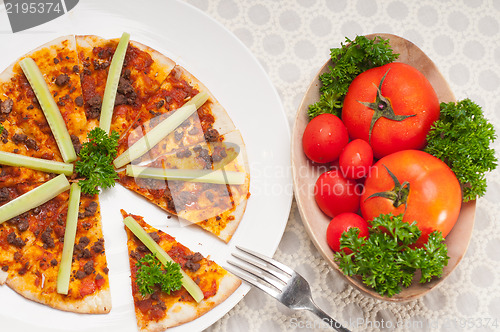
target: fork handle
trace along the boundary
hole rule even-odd
[[[322,321],[326,323],[335,330],[339,332],[351,332],[350,330],[344,327],[338,322],[326,313],[321,309],[312,301],[312,306],[308,308],[307,309],[313,313],[320,318],[321,318]]]

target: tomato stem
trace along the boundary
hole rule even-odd
[[[369,132],[369,143],[371,143],[371,137],[374,125],[381,117],[391,120],[396,121],[402,121],[410,117],[416,116],[416,114],[408,115],[396,115],[389,99],[383,96],[381,92],[382,85],[390,69],[388,69],[382,78],[380,82],[378,87],[376,86],[377,90],[377,94],[375,102],[369,102],[357,101],[361,104],[373,110],[374,112],[371,121]]]
[[[405,212],[407,207],[407,202],[410,191],[410,183],[407,181],[405,181],[401,184],[397,178],[389,169],[389,168],[383,165],[387,171],[394,183],[394,187],[391,191],[387,191],[375,193],[369,196],[365,201],[371,198],[376,197],[380,197],[388,199],[392,201],[395,208],[397,208],[403,204],[405,205]]]

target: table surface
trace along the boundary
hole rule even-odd
[[[457,99],[470,98],[482,106],[486,116],[499,132],[500,108],[500,0],[422,0],[418,1],[332,0],[209,0],[186,0],[191,4],[209,15],[235,34],[251,51],[261,63],[281,96],[289,124],[292,129],[295,114],[302,97],[312,78],[329,56],[329,49],[340,45],[346,37],[380,32],[396,34],[414,42],[434,61],[449,83]],[[349,285],[321,257],[306,234],[297,207],[294,202],[283,238],[274,257],[298,271],[310,282],[314,298],[319,306],[355,331],[486,331],[500,329],[500,230],[498,198],[500,194],[500,170],[488,174],[488,192],[478,200],[473,236],[467,253],[452,275],[427,295],[410,303],[396,304],[370,299]],[[239,304],[207,331],[282,331],[327,330],[312,314],[291,311],[258,290],[252,290]],[[493,145],[500,152],[499,141]]]

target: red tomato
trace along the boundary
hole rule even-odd
[[[309,159],[318,163],[325,163],[335,161],[339,156],[342,150],[348,142],[348,135],[346,127],[337,116],[330,114],[321,114],[310,121],[306,127],[302,139],[302,143],[304,152]]]
[[[351,228],[357,228],[360,230],[359,233],[358,238],[365,237],[369,237],[368,224],[363,218],[358,215],[354,213],[343,213],[338,215],[332,219],[328,226],[326,235],[328,244],[332,250],[336,252],[340,251],[340,239],[343,232],[347,232]],[[348,254],[352,251],[346,248],[345,248],[341,250]]]
[[[342,173],[346,178],[353,179],[359,179],[365,177],[368,173],[370,167],[373,163],[373,152],[371,147],[365,140],[357,139],[350,142],[343,150],[339,158],[339,165],[341,169]]]
[[[315,199],[320,209],[329,216],[332,217],[344,212],[357,212],[359,208],[360,195],[362,190],[360,186],[356,181],[344,178],[339,169],[335,169],[321,174],[316,182],[315,187]]]
[[[394,152],[409,149],[422,149],[426,142],[426,136],[432,124],[439,118],[440,108],[438,97],[432,86],[423,74],[409,65],[401,63],[392,63],[368,70],[357,76],[351,84],[346,95],[342,112],[342,119],[352,139],[359,138],[369,142],[377,159]],[[372,119],[376,120],[372,126]]]
[[[365,182],[365,190],[361,198],[361,211],[364,218],[369,221],[381,214],[391,213],[395,215],[404,214],[403,220],[410,223],[416,221],[417,225],[422,232],[422,239],[426,239],[429,233],[436,230],[441,231],[444,237],[448,234],[454,225],[459,215],[462,200],[461,189],[457,178],[448,166],[437,158],[425,152],[416,150],[405,150],[387,156],[379,160],[372,168]],[[377,193],[389,192],[394,191],[395,195],[394,199],[370,196]],[[402,190],[394,190],[398,185],[391,176],[389,170],[394,175]]]

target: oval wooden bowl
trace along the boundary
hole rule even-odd
[[[314,185],[320,174],[328,169],[328,165],[314,165],[307,158],[303,152],[301,139],[305,128],[308,122],[307,110],[309,105],[319,100],[319,75],[328,71],[328,67],[334,65],[329,60],[321,69],[311,83],[298,109],[293,130],[291,151],[292,169],[295,195],[300,214],[306,230],[315,246],[331,266],[347,279],[349,283],[371,297],[383,300],[397,302],[403,302],[416,299],[427,293],[445,279],[456,267],[466,252],[471,236],[474,223],[476,202],[474,201],[462,204],[461,210],[458,221],[445,240],[448,247],[448,254],[450,258],[441,278],[434,278],[430,283],[420,284],[416,279],[409,288],[405,288],[398,294],[390,298],[382,296],[363,284],[359,278],[345,276],[333,260],[333,252],[329,247],[326,241],[326,231],[330,218],[323,214],[317,205],[314,198]],[[397,61],[409,64],[416,68],[424,74],[433,86],[441,103],[456,100],[448,84],[436,66],[428,56],[414,44],[403,38],[388,34],[373,34],[366,37],[371,38],[378,36],[390,40],[390,44],[394,51],[400,54]]]

